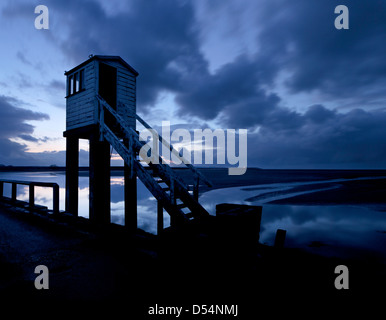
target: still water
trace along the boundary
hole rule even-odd
[[[263,205],[263,211],[260,234],[260,242],[272,245],[278,228],[287,230],[286,246],[302,248],[315,253],[329,256],[350,257],[354,258],[379,259],[386,263],[386,212],[373,209],[368,207],[343,205],[335,206],[320,205],[316,206],[274,205],[267,202],[284,197],[281,193],[268,192],[272,190],[285,190],[291,187],[294,183],[284,183],[253,186],[218,189],[207,192],[200,196],[200,202],[211,214],[215,214],[215,206],[221,202],[259,205]],[[138,182],[138,227],[150,233],[156,233],[156,200],[139,180]],[[5,179],[50,182],[58,183],[60,187],[60,210],[64,210],[65,188],[65,176],[63,172],[0,172],[0,178]],[[113,223],[124,224],[124,186],[123,177],[113,176],[111,180],[111,219]],[[88,218],[89,176],[79,176],[79,215]],[[35,203],[52,208],[52,189],[37,187],[35,193]],[[18,186],[18,199],[28,201],[28,187]],[[11,196],[11,185],[4,184],[4,196]],[[169,217],[165,213],[164,218],[165,227],[169,225]],[[313,193],[320,189],[313,189]]]

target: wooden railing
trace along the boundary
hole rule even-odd
[[[167,141],[159,134],[158,135],[159,140],[160,139],[161,143],[165,145],[171,152],[181,160],[183,164],[193,172],[196,181],[198,186],[198,181],[199,179],[203,181],[207,186],[211,187],[213,186],[211,182],[203,175],[185,158]],[[137,113],[136,116],[136,120],[138,120],[146,129],[150,130],[154,130],[151,126],[144,121]]]
[[[5,199],[4,194],[4,183],[8,183],[12,185],[11,196],[10,200],[15,203],[17,202],[17,185],[27,185],[29,188],[29,198],[28,205],[30,209],[35,209],[35,187],[49,187],[53,189],[53,207],[52,209],[53,213],[59,213],[59,186],[57,183],[35,182],[26,181],[12,180],[8,180],[0,179],[0,197]]]
[[[200,180],[209,186],[213,186],[206,178],[183,157],[178,153],[176,149],[160,136],[152,137],[158,139],[194,173],[194,182],[192,190],[186,183],[168,164],[164,162],[161,156],[156,152],[149,158],[147,154],[151,147],[144,141],[140,137],[138,132],[133,129],[122,116],[117,113],[102,97],[96,95],[99,112],[99,137],[100,141],[108,141],[130,168],[130,173],[135,173],[153,195],[158,201],[157,211],[158,215],[158,231],[163,230],[163,208],[169,213],[171,218],[171,225],[182,225],[190,222],[191,219],[206,219],[210,214],[198,203],[199,187]],[[151,132],[154,130],[142,119],[137,114],[135,119]],[[143,166],[140,162],[146,162],[148,167]],[[105,122],[106,115],[111,121]],[[183,211],[186,207],[190,212]],[[160,185],[165,183],[167,187]],[[189,192],[193,190],[193,195]],[[177,199],[181,202],[177,204]]]
[[[198,192],[200,181],[204,182],[207,186],[211,187],[214,185],[202,174],[186,159],[169,143],[162,136],[158,134],[158,137],[161,143],[167,147],[175,156],[179,158],[184,165],[193,172],[194,181],[193,190],[194,196],[198,201]],[[96,95],[100,106],[99,111],[100,125],[104,123],[104,107],[110,113],[123,125],[124,121],[118,113],[110,107],[110,106],[100,95]],[[136,114],[136,120],[142,124],[146,129],[150,130],[154,130],[150,125],[143,120],[140,116]],[[163,162],[162,158],[158,155],[160,162],[158,163],[162,164]],[[129,131],[125,128],[124,128],[126,132]],[[103,135],[101,131],[101,139]],[[103,125],[102,125],[101,129],[102,131]]]

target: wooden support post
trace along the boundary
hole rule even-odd
[[[286,230],[281,229],[277,229],[276,235],[275,238],[274,247],[279,248],[283,248],[284,246],[286,234]]]
[[[12,183],[12,187],[11,198],[13,202],[16,202],[17,196],[17,185],[16,183]]]
[[[53,213],[58,214],[59,212],[59,184],[58,186],[57,184],[53,186]]]
[[[158,235],[162,234],[163,228],[164,230],[163,215],[163,207],[160,201],[157,201],[157,235]]]
[[[125,227],[129,230],[134,232],[137,228],[137,177],[133,168],[134,164],[135,153],[131,142],[130,142],[128,138],[124,139],[124,143],[128,150],[131,151],[130,160],[130,164],[124,164],[124,182],[125,186],[124,190],[125,212],[124,211],[125,219]]]
[[[33,210],[35,203],[34,204],[35,191],[35,187],[33,183],[32,182],[29,186],[29,206],[30,210]]]
[[[103,141],[104,139],[103,135],[104,121],[104,110],[103,105],[101,105],[99,101],[97,103],[99,107],[99,118],[100,126],[99,124],[100,132],[99,141]]]
[[[125,227],[131,231],[135,231],[137,228],[137,178],[135,174],[131,174],[131,168],[125,164],[124,169],[124,179],[125,187],[124,191],[125,209]]]
[[[175,191],[174,184],[174,180],[172,176],[170,176],[170,200],[173,205],[176,205]],[[174,216],[170,216],[170,225],[172,226],[176,226],[177,224],[177,220]]]
[[[98,225],[105,225],[110,223],[110,201],[111,197],[110,192],[110,146],[108,142],[104,141],[99,141],[99,136],[90,140],[89,165],[90,170],[89,177],[90,186],[89,184],[89,209],[90,207],[89,216],[90,221]]]
[[[65,210],[75,216],[78,216],[78,205],[79,171],[79,139],[74,137],[67,137],[66,140],[66,189]]]
[[[194,178],[193,193],[193,197],[198,203],[199,193],[199,176],[196,174],[194,174]]]

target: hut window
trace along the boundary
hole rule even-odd
[[[79,70],[81,71],[76,72],[68,77],[68,95],[72,95],[76,93],[84,90],[84,70]]]
[[[74,78],[73,87],[73,93],[75,93],[79,91],[79,78],[78,73],[74,73],[73,78]]]
[[[68,95],[74,94],[73,93],[73,77],[72,75],[68,77]]]

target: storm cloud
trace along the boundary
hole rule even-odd
[[[245,1],[242,5],[235,1],[210,1],[201,12],[205,19],[198,18],[197,3],[192,1],[153,0],[149,1],[133,0],[116,10],[97,1],[59,1],[47,0],[46,4],[54,17],[47,38],[60,48],[72,63],[69,67],[86,60],[89,54],[119,55],[139,71],[137,94],[137,108],[143,112],[151,112],[163,92],[170,93],[175,97],[177,115],[185,120],[213,121],[223,128],[246,128],[250,130],[248,142],[249,165],[272,167],[385,167],[386,155],[385,103],[386,69],[386,2],[381,0],[362,1],[306,0]],[[214,70],[210,70],[210,63],[203,50],[203,34],[210,31],[204,21],[209,21],[216,26],[216,17],[219,12],[229,18],[225,24],[238,26],[229,35],[236,39],[240,32],[254,34],[249,39],[252,51],[240,49],[238,54]],[[21,113],[15,131],[7,123],[2,131],[7,135],[0,137],[10,144],[10,137],[32,137],[33,128],[24,121],[38,114]],[[347,5],[350,11],[350,30],[336,30],[334,26],[334,9],[339,4]],[[9,17],[26,16],[32,7],[26,4],[10,4],[2,10]],[[285,99],[290,96],[304,94],[314,98],[304,105],[290,105]],[[20,53],[17,58],[24,64],[33,63]],[[51,85],[63,91],[61,84],[53,81]],[[17,143],[18,150],[23,153],[23,146]],[[246,11],[251,20],[245,23]],[[217,41],[233,41],[229,39],[217,39]],[[224,19],[218,19],[218,24],[224,23]],[[0,99],[0,103],[10,103]]]
[[[36,121],[47,120],[50,118],[47,114],[36,112],[20,107],[21,102],[13,98],[5,96],[0,96],[0,151],[1,149],[0,158],[0,163],[8,163],[11,158],[14,164],[19,164],[24,161],[29,160],[30,157],[25,153],[26,149],[25,145],[13,141],[10,139],[18,137],[28,141],[35,138],[31,136],[34,130],[34,126],[26,122],[32,120]]]
[[[386,53],[386,45],[384,40],[386,33],[386,5],[384,1],[364,1],[356,0],[339,2],[349,7],[350,29],[342,31],[336,30],[333,23],[336,16],[333,12],[337,2],[333,0],[321,1],[296,0],[291,2],[279,0],[271,2],[264,7],[261,16],[264,27],[257,41],[265,44],[264,50],[270,53],[270,57],[280,62],[280,70],[284,69],[291,74],[286,84],[293,92],[316,90],[335,98],[350,97],[360,98],[367,93],[372,93],[372,97],[380,95],[384,98],[382,88],[385,84],[386,64],[384,57]]]
[[[268,126],[260,129],[259,133],[250,134],[248,142],[255,147],[248,149],[248,158],[250,162],[259,163],[265,167],[320,168],[377,168],[384,167],[384,162],[386,158],[386,128],[384,124],[386,120],[386,109],[381,109],[369,112],[362,109],[356,109],[346,113],[341,113],[329,110],[319,104],[311,107],[304,115],[299,115],[299,125],[289,130],[275,130]]]
[[[156,102],[159,95],[162,91],[182,91],[184,78],[189,75],[206,72],[207,63],[200,53],[198,34],[194,27],[194,13],[192,5],[188,2],[168,0],[141,1],[135,0],[130,2],[129,9],[111,15],[106,12],[98,2],[69,0],[65,2],[47,1],[47,6],[52,7],[54,11],[58,13],[58,21],[52,28],[52,33],[64,52],[74,61],[78,63],[84,60],[91,54],[103,54],[120,55],[140,72],[140,84],[137,89],[138,103],[144,111]],[[63,28],[67,32],[62,32]]]

